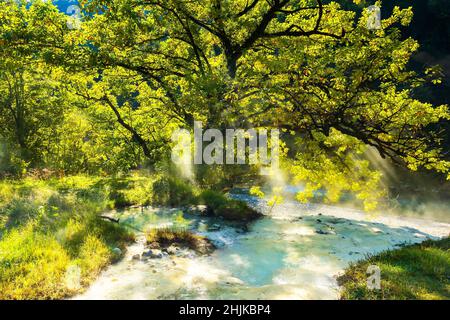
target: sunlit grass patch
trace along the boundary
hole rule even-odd
[[[112,262],[116,258],[112,252],[113,247],[124,247],[125,243],[132,240],[133,236],[118,226],[100,220],[92,214],[86,213],[86,218],[78,220],[71,219],[67,224],[54,228],[41,225],[36,221],[32,221],[22,228],[15,228],[5,233],[0,241],[0,299],[60,299],[77,293],[94,280],[101,270]],[[80,270],[79,288],[74,289],[67,285],[66,281],[67,273],[70,267],[76,267]]]
[[[67,297],[79,292],[93,280],[103,268],[118,258],[112,251],[116,247],[124,249],[126,243],[134,239],[133,235],[120,226],[101,220],[98,215],[108,208],[108,194],[104,188],[97,188],[98,179],[81,176],[57,180],[45,180],[30,178],[0,182],[0,215],[2,224],[0,228],[0,299],[58,299]],[[78,286],[74,288],[67,284],[67,273],[71,268],[79,272]]]
[[[404,299],[450,299],[450,238],[446,238],[438,241],[427,241],[421,244],[408,246],[397,250],[387,251],[350,266],[338,280],[342,288],[341,299],[387,299],[391,300]],[[381,290],[369,290],[367,287],[367,279],[368,275],[366,272],[369,265],[375,265],[379,267],[381,271]]]
[[[52,299],[64,297],[67,291],[63,284],[66,268],[70,262],[70,258],[61,244],[57,242],[55,238],[49,235],[35,232],[32,224],[20,230],[14,230],[6,234],[0,242],[0,299]]]

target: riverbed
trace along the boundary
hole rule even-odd
[[[231,224],[216,218],[199,217],[180,209],[154,208],[138,208],[115,213],[122,223],[137,232],[137,242],[129,247],[123,260],[107,268],[89,288],[74,299],[336,299],[340,297],[336,278],[350,263],[362,259],[368,254],[373,254],[378,252],[449,235],[450,223],[408,217],[367,213],[353,209],[317,204],[304,204],[288,200],[271,208],[265,200],[245,194],[234,194],[233,197],[243,200],[266,216],[247,225]],[[162,258],[146,259],[136,259],[145,249],[141,231],[157,227],[186,228],[211,239],[218,248],[211,255],[202,256],[189,251],[174,255],[165,254]]]

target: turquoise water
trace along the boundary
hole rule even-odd
[[[149,208],[129,210],[115,214],[121,222],[137,232],[152,228],[185,228],[206,236],[214,242],[218,248],[211,256],[199,256],[192,252],[155,259],[135,260],[133,256],[145,250],[142,241],[130,246],[126,256],[122,261],[108,268],[88,290],[76,298],[85,299],[335,299],[340,295],[335,277],[351,262],[364,258],[367,254],[397,247],[407,243],[413,243],[449,234],[450,224],[433,221],[400,217],[376,215],[370,216],[357,210],[321,205],[304,205],[289,200],[271,209],[265,201],[245,194],[236,194],[235,197],[245,201],[267,216],[246,226],[227,223],[221,220],[191,215],[180,209]]]

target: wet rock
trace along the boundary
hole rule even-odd
[[[142,255],[144,258],[148,258],[152,259],[157,258],[162,258],[163,256],[163,254],[161,250],[157,249],[153,249],[145,251]]]
[[[177,251],[175,255],[178,257],[186,257],[188,251],[185,249],[181,249]]]
[[[209,228],[208,226],[208,231],[217,231],[221,229],[221,226],[218,224],[215,224],[211,225]]]
[[[132,256],[132,260],[140,260],[141,259],[141,255],[140,254],[136,254]]]
[[[169,255],[173,255],[177,253],[180,249],[177,247],[173,245],[169,246],[166,250],[166,251]]]
[[[345,220],[338,218],[332,218],[328,220],[327,221],[327,222],[333,224],[337,224],[344,223],[345,221]]]
[[[327,235],[334,235],[337,233],[333,230],[334,229],[330,227],[327,229],[316,229],[316,231],[314,231],[318,234]]]
[[[157,242],[152,242],[147,246],[151,249],[158,249],[160,248],[160,244]]]
[[[116,247],[112,249],[112,253],[117,256],[123,255],[122,254],[122,250],[119,248]]]
[[[197,255],[193,252],[189,252],[185,254],[184,257],[191,259],[197,258],[196,257]]]
[[[323,221],[320,219],[315,220],[319,223],[321,223]]]
[[[203,238],[199,238],[197,241],[195,249],[196,252],[202,254],[211,254],[216,248],[216,247],[209,239]]]
[[[398,242],[395,246],[399,247],[403,247],[407,246],[407,243],[403,242],[399,243]]]
[[[187,211],[188,213],[192,214],[203,215],[207,216],[212,214],[212,210],[209,206],[205,205],[193,205],[195,206],[190,206]]]

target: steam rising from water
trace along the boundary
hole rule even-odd
[[[232,197],[243,200],[267,216],[250,225],[248,232],[213,218],[184,215],[190,229],[210,238],[219,248],[210,256],[199,256],[195,254],[165,256],[160,259],[134,260],[133,255],[142,253],[144,247],[142,243],[131,245],[124,260],[107,269],[85,294],[77,297],[83,299],[334,299],[340,296],[335,277],[350,263],[364,258],[366,254],[394,248],[406,243],[417,243],[429,238],[445,236],[450,230],[450,224],[441,223],[419,219],[403,218],[388,215],[372,218],[362,211],[321,205],[307,205],[292,201],[285,201],[272,208],[267,201],[241,193]],[[165,227],[171,219],[174,226],[179,220],[175,211],[136,210],[121,216],[120,221],[137,223],[136,227],[144,231],[146,223],[154,225],[160,221]],[[218,223],[222,226],[218,230],[208,228]]]
[[[413,217],[450,222],[450,183],[435,173],[427,172],[412,172],[394,165],[389,160],[381,158],[377,151],[373,148],[369,148],[365,154],[366,158],[370,161],[374,168],[382,172],[384,186],[389,189],[389,195],[381,205],[380,212]]]
[[[174,145],[171,156],[172,157],[172,161],[175,165],[181,176],[187,179],[192,182],[194,181],[194,174],[192,158],[191,145],[191,136],[189,130],[175,130],[172,137],[172,142],[174,142]]]

